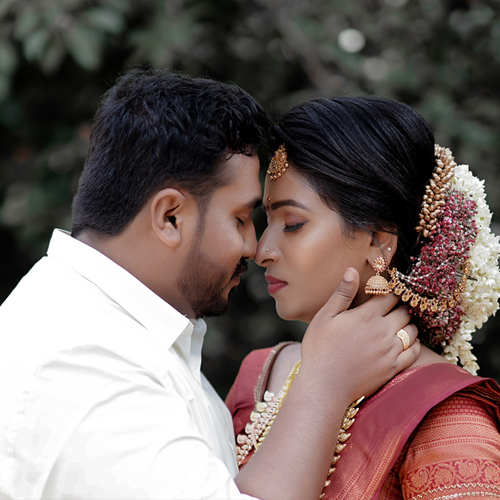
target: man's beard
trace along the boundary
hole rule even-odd
[[[215,316],[220,315],[228,309],[230,300],[222,295],[232,279],[242,274],[247,270],[248,266],[247,262],[243,259],[240,260],[232,276],[229,279],[226,269],[213,261],[196,246],[191,251],[186,260],[187,263],[184,268],[182,274],[177,283],[177,287],[191,307],[194,313],[195,318]]]

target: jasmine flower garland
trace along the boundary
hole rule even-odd
[[[466,165],[457,166],[450,150],[435,145],[436,167],[432,178],[426,188],[419,224],[416,228],[421,246],[419,255],[412,258],[411,272],[406,276],[394,268],[388,271],[391,277],[389,288],[405,302],[410,303],[410,312],[416,319],[421,340],[430,347],[443,346],[443,358],[455,363],[459,363],[474,376],[479,368],[476,357],[472,353],[471,334],[499,309],[500,287],[500,272],[499,267],[500,243],[498,237],[492,234],[490,228],[491,214],[485,200],[484,184],[471,173]]]
[[[490,229],[492,215],[486,202],[486,197],[484,189],[484,181],[481,181],[471,173],[467,165],[460,165],[456,167],[452,185],[455,189],[459,190],[476,203],[476,213],[474,218],[477,234],[475,241],[470,251],[469,263],[471,279],[467,280],[466,289],[462,296],[461,306],[463,313],[459,328],[443,343],[444,347],[443,357],[454,363],[460,362],[464,369],[475,375],[478,369],[477,359],[471,352],[472,347],[470,343],[473,332],[484,324],[490,316],[495,314],[499,307],[500,291],[500,273],[499,266],[500,244],[499,237],[494,235]]]

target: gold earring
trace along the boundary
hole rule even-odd
[[[371,277],[367,282],[365,286],[365,293],[371,295],[389,294],[391,290],[387,281],[383,276],[380,276],[380,273],[384,271],[388,267],[388,263],[386,259],[382,254],[373,261],[372,266],[375,271],[376,271],[376,275]]]

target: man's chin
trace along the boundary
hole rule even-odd
[[[196,318],[209,317],[216,317],[220,316],[226,312],[230,308],[230,303],[229,298],[235,289],[235,286],[229,289],[230,284],[216,294],[215,298],[214,296],[211,301],[204,304],[200,304],[195,310]]]
[[[193,309],[196,319],[207,317],[215,317],[220,316],[228,310],[230,306],[230,301],[229,299],[236,289],[240,282],[240,275],[232,278],[231,279],[228,284],[215,295],[210,302],[206,301],[203,303],[197,303],[193,305]]]
[[[229,302],[230,301],[226,300],[217,304],[213,304],[199,311],[195,311],[195,317],[196,319],[221,316],[224,313],[229,309]]]

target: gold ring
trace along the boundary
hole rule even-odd
[[[397,336],[401,341],[403,345],[403,351],[404,351],[410,347],[410,338],[408,333],[403,329],[402,329],[397,332]]]

